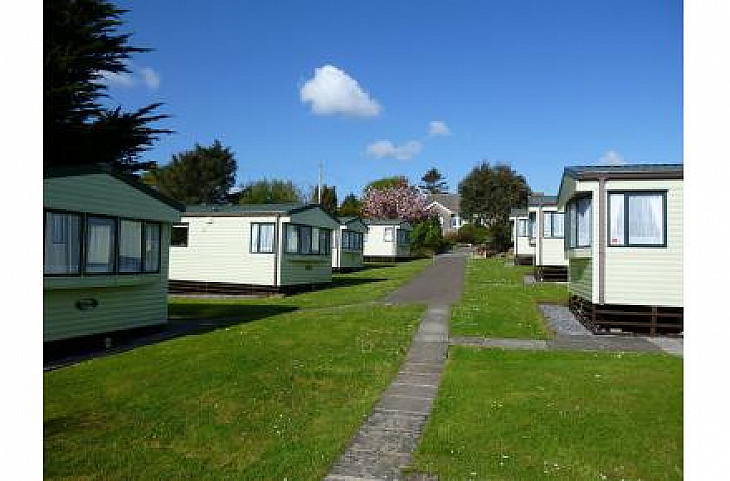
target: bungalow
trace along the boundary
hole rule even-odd
[[[566,213],[566,256],[568,261],[570,305],[572,311],[595,330],[627,330],[653,333],[681,333],[683,327],[683,164],[644,164],[638,165],[567,167],[564,171],[557,201],[558,208]]]
[[[265,290],[276,291],[331,282],[332,266],[331,242],[333,230],[339,229],[339,223],[318,205],[284,204],[214,206],[208,205],[187,206],[180,223],[173,225],[170,255],[170,292],[185,292],[198,291],[227,293]]]
[[[363,222],[368,226],[368,231],[364,239],[364,256],[365,260],[395,260],[410,257],[409,235],[412,228],[408,222],[397,219],[367,219]]]
[[[43,201],[44,208],[43,337],[45,342],[167,323],[167,293],[168,253],[171,224],[179,220],[184,207],[138,181],[135,177],[118,173],[103,164],[46,169],[44,174]]]
[[[522,265],[532,265],[534,262],[535,244],[530,242],[531,234],[531,226],[529,222],[528,213],[527,209],[512,209],[509,218],[511,224],[513,249],[515,260],[515,264]]]
[[[460,215],[460,194],[430,194],[427,198],[427,210],[437,215],[441,226],[442,234],[446,235],[448,233],[457,231],[462,226],[467,223]]]
[[[530,240],[534,245],[534,255],[535,277],[541,281],[567,281],[567,261],[565,257],[564,242],[564,214],[557,208],[557,196],[531,195],[528,201],[528,217],[532,226]]]
[[[335,229],[332,234],[333,238],[332,243],[333,248],[332,253],[332,266],[333,270],[352,270],[362,268],[363,264],[364,237],[368,230],[367,225],[358,217],[348,217],[339,219],[340,223],[339,229]]]

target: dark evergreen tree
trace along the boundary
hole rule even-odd
[[[333,216],[337,215],[337,201],[336,186],[331,186],[323,185],[321,204],[324,210]],[[319,203],[319,196],[318,198],[319,187],[315,186],[312,191],[310,198],[310,203]]]
[[[169,164],[152,170],[143,176],[143,181],[157,187],[159,191],[185,204],[220,204],[227,203],[229,199],[229,190],[234,186],[236,170],[236,161],[229,147],[224,148],[217,139],[209,148],[196,144],[194,149],[173,155],[172,160]]]
[[[362,210],[363,204],[361,200],[351,193],[346,196],[340,206],[338,210],[338,215],[342,217],[358,217],[362,216]]]
[[[44,166],[105,163],[127,173],[150,169],[155,163],[140,161],[139,156],[163,134],[172,131],[151,127],[153,123],[168,116],[154,113],[162,104],[154,103],[133,112],[123,112],[121,108],[104,108],[99,101],[106,95],[102,78],[103,72],[120,73],[129,71],[126,62],[132,54],[145,52],[150,50],[128,45],[130,35],[116,33],[122,24],[121,15],[126,12],[103,0],[44,0]]]
[[[428,170],[421,179],[423,181],[419,186],[422,191],[429,194],[438,194],[445,193],[449,190],[447,184],[444,180],[444,176],[440,173],[438,169],[434,167]]]
[[[509,166],[502,164],[491,165],[487,162],[482,162],[469,173],[459,184],[460,204],[461,214],[464,218],[469,219],[478,224],[488,227],[495,247],[500,250],[506,250],[510,243],[509,214],[511,208],[522,208],[526,207],[530,189],[524,177],[513,170]]]

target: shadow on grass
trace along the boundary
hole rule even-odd
[[[170,305],[170,318],[167,324],[137,328],[44,343],[44,369],[54,369],[88,359],[127,351],[142,346],[153,344],[182,336],[207,333],[217,329],[246,323],[272,316],[292,312],[298,309],[294,306],[245,304],[186,303]]]
[[[343,277],[341,278],[333,278],[331,283],[327,285],[322,286],[319,290],[325,290],[329,288],[345,287],[354,286],[371,283],[387,281],[387,278],[375,278],[353,277]]]

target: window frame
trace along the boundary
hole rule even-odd
[[[387,243],[397,242],[395,238],[396,236],[395,231],[396,231],[395,227],[391,226],[386,226],[385,228],[384,226],[383,237],[383,242],[389,242]],[[389,240],[387,234],[390,233],[390,238]]]
[[[43,231],[43,261],[44,277],[79,277],[82,275],[84,262],[85,232],[86,225],[84,213],[60,209],[50,208],[45,208],[43,215],[44,222]],[[47,213],[70,215],[75,215],[79,217],[79,242],[78,255],[79,253],[78,271],[74,273],[45,273],[46,251],[46,234],[49,227]]]
[[[249,249],[249,253],[254,254],[273,254],[276,252],[277,244],[277,231],[275,222],[250,222],[250,230]],[[273,226],[274,230],[273,234],[272,245],[271,251],[261,251],[261,245],[260,226],[267,225]],[[253,233],[254,227],[258,227],[259,231],[257,237],[257,249],[255,252],[253,249]]]
[[[606,210],[607,214],[606,222],[608,235],[606,237],[607,247],[618,248],[667,248],[668,219],[667,204],[667,189],[653,189],[631,190],[621,189],[619,190],[607,190],[606,194],[607,206]],[[631,244],[629,241],[630,237],[629,226],[629,197],[634,196],[656,196],[661,194],[663,215],[662,220],[662,244]],[[624,221],[624,236],[623,243],[619,245],[610,243],[611,221],[611,195],[624,195],[624,207],[623,211]]]
[[[133,219],[125,217],[118,217],[116,221],[116,252],[115,261],[117,273],[120,275],[139,274],[144,272],[144,262],[146,242],[145,241],[145,221],[137,219]],[[120,237],[122,221],[135,222],[139,224],[141,229],[140,236],[140,271],[120,271]]]
[[[297,248],[296,252],[288,250],[289,230],[285,227],[284,230],[284,243],[285,247],[284,252],[286,254],[308,256],[324,256],[331,255],[332,241],[331,243],[332,229],[310,225],[291,223],[284,223],[284,225],[294,227],[297,231]],[[309,252],[302,252],[302,240],[301,229],[304,228],[310,228],[310,241]],[[319,234],[319,247],[317,251],[312,251],[312,238],[315,228],[318,229]],[[321,240],[325,240],[324,245],[324,250],[322,244]]]
[[[529,238],[529,220],[526,218],[518,218],[517,221],[517,226],[516,237],[521,238]],[[522,230],[523,234],[520,234],[521,229],[520,228],[521,224],[525,228],[523,229]]]
[[[565,239],[565,213],[556,211],[543,211],[542,228],[542,239]],[[563,235],[561,236],[554,235],[554,225],[555,227],[554,217],[557,215],[563,215]],[[547,235],[545,228],[545,216],[548,215],[551,217],[550,228],[550,235]]]
[[[171,223],[170,234],[170,247],[189,247],[189,240],[190,222],[177,222],[172,224]],[[177,245],[173,244],[172,240],[173,236],[172,234],[175,228],[180,228],[185,227],[187,233],[185,243],[184,245]]]
[[[593,243],[593,201],[592,203],[593,197],[591,192],[585,192],[571,198],[569,202],[566,204],[564,220],[564,239],[568,240],[564,244],[568,250],[573,249],[582,249],[592,247]],[[578,213],[577,206],[578,202],[587,199],[589,202],[589,236],[587,245],[578,245],[578,234],[577,225]],[[575,237],[574,234],[574,225],[570,215],[571,205],[575,210],[576,214],[575,231]],[[572,245],[574,241],[576,245]]]
[[[141,268],[142,270],[140,274],[158,274],[161,272],[162,258],[162,245],[163,227],[161,222],[142,220],[142,259]],[[158,227],[159,233],[157,241],[158,261],[156,270],[147,270],[146,256],[146,252],[145,250],[147,242],[146,236],[147,238],[146,227],[148,225],[157,225]]]
[[[396,230],[395,238],[396,244],[398,246],[404,247],[409,245],[410,243],[410,238],[409,240],[410,235],[409,231],[405,229],[400,228]],[[401,237],[405,237],[405,241],[401,244],[400,240]],[[404,235],[402,234],[400,233],[404,233]]]
[[[84,276],[97,276],[122,275],[127,275],[131,273],[119,273],[118,268],[118,252],[119,222],[118,217],[110,216],[112,215],[88,213],[84,215],[84,242],[82,271]],[[113,268],[111,272],[107,271],[103,272],[88,272],[87,269],[88,249],[86,245],[88,242],[88,223],[90,217],[111,219],[114,221],[113,246],[112,251],[113,255],[112,266]]]

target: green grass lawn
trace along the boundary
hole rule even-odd
[[[380,300],[389,293],[418,274],[433,261],[429,259],[420,259],[412,261],[400,262],[394,265],[384,264],[366,264],[367,268],[360,271],[343,274],[333,274],[333,285],[318,290],[281,297],[275,297],[252,299],[195,299],[174,297],[169,304],[169,315],[172,320],[191,318],[211,318],[226,317],[244,320],[259,318],[267,312],[329,307],[362,303]]]
[[[264,479],[315,480],[325,475],[399,368],[423,308],[414,306],[362,306],[280,314],[198,335],[187,336],[108,357],[100,358],[44,374],[44,476],[48,479],[83,480],[138,479]]]
[[[437,474],[440,480],[570,480],[682,480],[683,418],[683,386],[682,359],[661,354],[550,352],[531,352],[453,347],[450,354],[433,412],[413,461],[413,470]]]
[[[469,261],[467,267],[464,293],[460,302],[452,306],[451,334],[508,338],[531,338],[544,339],[550,336],[537,306],[538,302],[555,303],[567,303],[567,288],[565,284],[543,283],[525,286],[522,278],[533,269],[529,266],[505,266],[505,259],[473,259]]]

